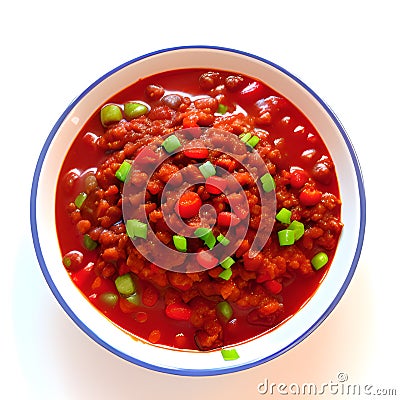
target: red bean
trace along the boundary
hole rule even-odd
[[[209,90],[214,88],[219,85],[222,81],[222,79],[221,75],[217,72],[206,72],[208,73],[203,73],[199,78],[199,84],[202,89],[204,89]]]
[[[316,205],[320,201],[322,197],[322,193],[314,188],[306,188],[300,193],[299,197],[300,203],[305,206],[312,206]]]
[[[153,286],[149,285],[144,290],[142,296],[142,302],[145,306],[152,307],[157,303],[159,296],[158,292]]]
[[[239,89],[242,85],[244,81],[244,79],[242,76],[238,75],[229,75],[225,80],[225,85],[230,91],[234,91]]]
[[[159,85],[155,85],[151,84],[153,85],[148,85],[145,90],[145,95],[151,100],[156,101],[160,99],[164,94],[165,91],[163,87]]]
[[[171,94],[164,96],[162,99],[163,104],[177,111],[182,103],[182,98],[180,95],[174,94]]]
[[[290,183],[293,188],[298,189],[299,189],[304,186],[308,179],[308,175],[306,171],[302,169],[296,169],[298,168],[291,170],[290,177]]]

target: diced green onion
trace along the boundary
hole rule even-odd
[[[130,303],[135,305],[139,305],[140,303],[140,298],[139,296],[136,292],[131,295],[127,297],[126,296],[126,300]]]
[[[276,219],[280,222],[286,224],[290,224],[291,218],[291,211],[285,208],[282,208],[276,215]]]
[[[229,280],[230,279],[232,275],[232,271],[231,268],[227,268],[229,269],[224,269],[218,276],[223,279],[225,280]]]
[[[132,277],[130,273],[126,273],[126,274],[119,276],[115,279],[115,284],[116,288],[120,294],[127,297],[132,295],[136,291],[136,287]]]
[[[99,297],[100,301],[106,306],[110,307],[114,307],[116,304],[118,300],[118,295],[114,294],[116,293],[107,292],[106,293],[102,293]]]
[[[224,259],[220,264],[224,269],[229,269],[235,262],[235,261],[232,257],[228,257]]]
[[[253,148],[257,145],[260,140],[261,139],[257,136],[255,135],[253,136],[245,143],[249,146]]]
[[[173,242],[176,249],[181,252],[186,252],[187,250],[187,240],[185,237],[178,235],[174,235],[173,238]]]
[[[112,124],[120,121],[123,117],[122,111],[120,107],[118,105],[114,104],[108,104],[103,107],[100,112],[100,117],[102,125],[105,127]]]
[[[181,148],[181,144],[177,136],[173,135],[171,135],[163,141],[162,146],[168,153],[171,153],[178,149],[180,146]]]
[[[227,112],[228,108],[229,107],[223,104],[219,103],[218,106],[218,110],[216,111],[220,114],[225,114]]]
[[[149,111],[147,107],[143,104],[134,102],[128,102],[124,104],[124,112],[127,119],[132,119],[144,115]]]
[[[311,259],[311,263],[315,270],[318,270],[325,266],[327,264],[329,260],[328,255],[324,252],[319,252]]]
[[[87,194],[84,192],[82,192],[78,194],[74,202],[77,208],[81,208],[82,204],[83,204],[87,197]]]
[[[223,234],[219,234],[217,237],[217,241],[221,243],[224,246],[228,246],[230,242],[230,240],[226,238]]]
[[[290,225],[286,229],[293,230],[294,234],[295,241],[299,240],[303,235],[305,230],[304,225],[302,222],[295,220],[290,223]]]
[[[205,244],[210,248],[208,249],[213,249],[216,243],[216,239],[211,229],[207,228],[200,227],[195,230],[194,235],[203,240]]]
[[[223,302],[218,303],[216,307],[217,312],[222,319],[226,322],[230,320],[231,319],[233,314],[233,310],[230,304],[226,301],[221,301]]]
[[[118,169],[115,173],[115,177],[120,180],[120,181],[125,182],[131,168],[131,164],[126,160],[124,160]]]
[[[200,227],[194,231],[195,236],[201,239],[207,235],[208,235],[210,231],[211,233],[211,229],[210,228]]]
[[[216,170],[212,163],[209,161],[205,162],[207,163],[202,164],[199,168],[200,171],[204,177],[206,179],[211,176],[216,175]]]
[[[285,246],[294,244],[295,241],[294,236],[294,232],[293,230],[285,229],[278,232],[278,236],[279,242],[281,246]]]
[[[264,192],[268,193],[275,189],[276,186],[275,183],[274,179],[271,174],[267,173],[260,178]]]
[[[127,235],[131,238],[139,237],[140,238],[147,239],[147,231],[148,229],[147,224],[140,221],[136,219],[131,219],[126,221],[126,229]]]
[[[243,136],[241,136],[241,141],[245,143],[247,143],[250,138],[252,137],[252,134],[248,132],[246,134],[245,132]]]
[[[83,237],[83,244],[86,249],[90,250],[94,250],[98,245],[98,243],[91,238],[88,234],[85,234]]]
[[[209,248],[211,250],[213,249],[216,243],[216,239],[211,230],[210,231],[210,232],[202,238],[204,242]]]
[[[69,268],[71,266],[72,262],[70,258],[71,257],[66,256],[62,259],[63,265],[67,268]]]
[[[237,353],[236,349],[222,349],[221,352],[221,354],[224,360],[227,361],[232,361],[236,360],[240,358],[238,353]]]

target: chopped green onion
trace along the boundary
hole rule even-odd
[[[136,292],[134,293],[125,299],[130,303],[135,305],[139,305],[140,303],[140,298],[139,296]]]
[[[63,265],[67,268],[69,268],[71,266],[72,262],[70,258],[71,257],[66,256],[62,259]]]
[[[232,271],[231,268],[227,268],[229,269],[224,269],[218,276],[223,279],[225,280],[229,280],[232,275]]]
[[[123,119],[122,111],[118,105],[114,104],[108,104],[103,107],[100,112],[100,117],[102,125],[105,127],[114,123],[118,122]]]
[[[212,163],[209,161],[205,162],[207,163],[202,164],[199,168],[200,171],[204,177],[206,179],[211,176],[216,175],[216,170]]]
[[[118,169],[115,173],[115,177],[120,180],[120,181],[125,182],[131,168],[131,164],[126,160],[124,160]]]
[[[233,313],[233,310],[230,304],[226,301],[221,301],[223,302],[219,302],[216,306],[217,313],[224,321],[225,322],[229,321],[232,317]]]
[[[286,228],[294,231],[294,237],[295,241],[299,240],[303,235],[305,230],[304,225],[302,222],[295,220],[290,223],[290,225]]]
[[[217,237],[217,241],[221,243],[224,246],[228,246],[230,242],[230,240],[226,238],[223,234],[219,234]]]
[[[268,193],[275,189],[276,186],[275,183],[274,179],[271,174],[267,173],[260,178],[264,192]]]
[[[181,148],[181,144],[177,136],[173,135],[171,135],[163,141],[162,146],[168,153],[171,153],[178,149],[180,146]]]
[[[211,250],[213,249],[216,243],[216,239],[211,230],[210,231],[206,236],[202,238],[204,242],[209,248]]]
[[[78,194],[74,202],[77,208],[81,208],[82,204],[83,204],[87,197],[87,194],[84,192],[82,192]]]
[[[85,234],[83,237],[83,244],[86,249],[90,250],[94,250],[98,245],[98,243],[91,238],[88,234]]]
[[[285,229],[278,232],[278,236],[279,242],[281,246],[285,246],[294,244],[295,241],[294,236],[294,232],[293,230]]]
[[[220,264],[224,269],[229,269],[235,262],[235,261],[232,257],[228,257],[224,259]]]
[[[187,250],[187,241],[185,237],[178,235],[174,235],[173,238],[173,242],[176,249],[181,252],[186,252]]]
[[[253,136],[245,143],[249,146],[253,148],[257,145],[260,140],[261,139],[257,136],[255,135]]]
[[[124,104],[124,110],[125,116],[129,119],[137,118],[138,117],[144,115],[149,111],[147,107],[143,104],[134,102],[128,102]]]
[[[236,360],[240,358],[236,350],[237,349],[222,349],[221,352],[221,354],[224,360],[227,361],[232,361]]]
[[[194,231],[195,236],[201,239],[207,235],[208,235],[211,230],[210,228],[200,227]]]
[[[252,134],[248,132],[246,133],[242,136],[241,137],[241,141],[245,143],[252,137]]]
[[[100,301],[105,305],[113,308],[116,304],[118,300],[118,296],[114,293],[108,292],[104,293],[102,293],[99,297]]]
[[[205,244],[210,248],[208,249],[213,249],[216,243],[216,239],[211,229],[207,228],[200,227],[195,230],[194,234],[199,238],[203,240]]]
[[[136,291],[136,287],[132,277],[130,273],[126,273],[126,274],[119,276],[115,279],[115,284],[116,288],[121,295],[126,296],[131,296]]]
[[[227,112],[228,108],[229,107],[223,104],[219,103],[218,106],[218,110],[216,111],[220,114],[225,114]]]
[[[286,224],[290,224],[291,218],[291,211],[285,208],[282,208],[276,215],[276,219],[280,222]]]
[[[131,238],[139,237],[140,238],[147,239],[147,232],[148,228],[146,224],[136,219],[126,220],[126,229],[127,235]]]
[[[327,264],[329,260],[328,255],[324,252],[319,252],[311,259],[311,263],[315,270],[319,270],[320,269]]]

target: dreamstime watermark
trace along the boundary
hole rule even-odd
[[[392,396],[397,398],[400,393],[400,388],[396,388],[380,387],[376,385],[368,383],[353,383],[350,381],[347,373],[340,372],[335,379],[317,384],[312,382],[300,383],[287,383],[281,382],[277,383],[269,381],[267,378],[262,382],[257,385],[257,390],[260,395],[272,395],[289,396],[293,395],[316,396],[332,395],[343,396]]]

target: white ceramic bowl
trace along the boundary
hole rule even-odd
[[[353,276],[360,254],[364,236],[365,218],[365,196],[360,168],[349,138],[335,115],[316,93],[290,73],[277,65],[259,57],[236,50],[204,46],[191,46],[160,50],[135,59],[116,68],[96,81],[75,100],[64,112],[50,133],[40,154],[34,175],[31,197],[31,225],[34,244],[40,266],[50,288],[65,311],[80,328],[94,340],[113,353],[133,363],[158,371],[184,375],[215,375],[243,370],[270,360],[290,349],[310,334],[330,313],[339,301]],[[341,192],[343,229],[335,257],[327,275],[314,295],[305,306],[286,322],[269,333],[234,347],[240,356],[237,360],[225,361],[219,351],[203,352],[177,350],[156,346],[133,339],[111,323],[81,295],[60,263],[61,257],[55,227],[55,189],[62,162],[76,134],[95,110],[109,99],[112,95],[130,85],[137,80],[163,71],[196,67],[235,71],[261,80],[294,103],[311,121],[326,143],[335,164]]]

